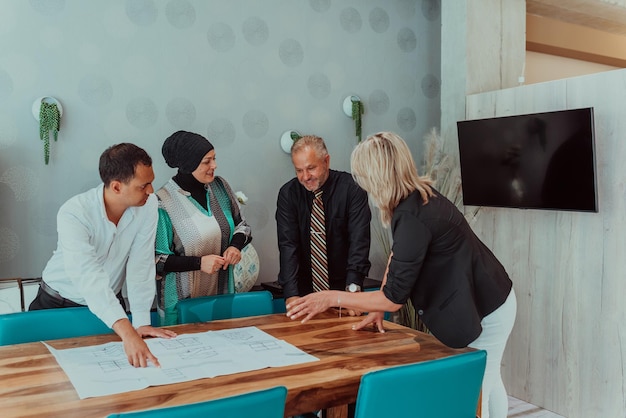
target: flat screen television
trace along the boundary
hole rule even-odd
[[[598,208],[597,199],[593,107],[567,110],[463,121],[457,121],[461,178],[464,205],[597,212]]]

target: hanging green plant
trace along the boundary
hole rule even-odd
[[[363,104],[356,95],[351,97],[352,107],[352,118],[355,122],[355,133],[358,138],[358,142],[361,142],[362,138],[362,119],[361,115],[365,114],[364,113],[364,109]]]
[[[299,133],[295,131],[291,131],[290,134],[291,139],[295,142],[302,137]]]
[[[44,143],[44,156],[45,164],[48,165],[50,153],[50,138],[49,140],[50,131],[52,131],[54,140],[56,142],[58,138],[58,134],[60,127],[60,111],[55,103],[50,103],[42,102],[41,104],[39,117],[40,125],[40,138]]]

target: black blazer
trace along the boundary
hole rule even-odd
[[[363,281],[369,271],[370,227],[371,214],[368,202],[367,193],[356,184],[350,174],[345,172],[330,170],[329,177],[322,187],[323,192],[322,197],[325,213],[329,276],[331,289],[345,290],[347,284],[354,283],[363,286]],[[311,273],[310,246],[310,216],[314,194],[305,189],[295,177],[280,188],[278,196],[276,215],[278,242],[280,254],[280,268],[278,280],[283,288],[284,297],[303,296],[313,292]]]
[[[384,293],[393,303],[404,304],[410,296],[417,313],[435,337],[448,346],[456,348],[464,347],[476,339],[482,331],[481,320],[504,303],[512,287],[512,283],[503,267],[493,254],[472,231],[461,212],[447,199],[436,191],[434,195],[425,206],[417,190],[400,202],[394,211],[391,224],[393,236],[393,253]]]

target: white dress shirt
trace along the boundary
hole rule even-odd
[[[63,297],[86,306],[110,328],[118,320],[127,317],[116,296],[125,284],[132,315],[132,321],[135,328],[150,324],[150,310],[154,302],[156,289],[154,252],[156,228],[158,217],[157,200],[155,195],[151,195],[144,206],[127,208],[117,226],[107,218],[104,203],[104,184],[71,198],[60,208],[57,217],[58,245],[42,274],[43,281]]]

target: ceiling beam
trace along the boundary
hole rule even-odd
[[[626,36],[610,33],[587,27],[572,24],[544,17],[527,14],[526,19],[526,50],[560,56],[617,67],[626,68]]]
[[[626,0],[526,0],[526,9],[527,13],[591,28],[607,32],[626,35]]]

